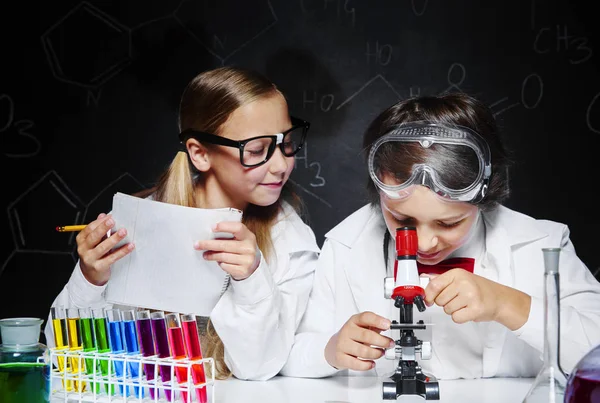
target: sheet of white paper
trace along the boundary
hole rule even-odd
[[[204,209],[179,206],[117,193],[113,198],[112,214],[116,223],[115,230],[126,228],[129,234],[119,245],[129,242],[135,242],[135,249],[127,256],[113,264],[105,296],[108,302],[116,304],[208,316],[218,301],[227,279],[226,273],[214,262],[203,260],[202,251],[193,249],[194,241],[223,237],[231,234],[216,234],[211,230],[216,223],[224,221],[242,221],[242,211],[230,208],[218,209]]]

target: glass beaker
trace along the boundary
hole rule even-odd
[[[600,344],[587,353],[577,364],[571,373],[566,387],[564,403],[591,403],[600,401]]]
[[[563,403],[564,395],[567,378],[559,365],[560,343],[560,306],[559,283],[559,260],[561,248],[542,248],[545,269],[544,274],[544,342],[543,365],[522,403]]]
[[[47,346],[39,342],[40,330],[43,320],[38,318],[9,318],[0,320],[0,331],[2,338],[2,344],[0,344],[0,403],[44,403],[49,402],[49,388],[50,366]]]

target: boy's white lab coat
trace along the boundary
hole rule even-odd
[[[211,320],[225,347],[225,362],[236,377],[243,379],[266,380],[277,374],[285,363],[292,345],[295,332],[305,309],[310,291],[319,250],[313,231],[302,220],[290,205],[286,203],[271,231],[275,255],[268,265],[263,256],[257,270],[249,277],[241,281],[231,280],[230,284],[211,313]],[[109,305],[104,298],[105,286],[96,286],[88,282],[83,275],[78,262],[67,284],[53,302],[53,306],[62,305],[66,307],[105,307]],[[45,330],[48,346],[54,347],[52,325],[49,317]]]
[[[485,249],[481,263],[482,267],[495,267],[496,281],[529,294],[532,298],[530,314],[527,322],[519,329],[512,331],[496,322],[489,322],[457,324],[436,305],[424,311],[429,317],[433,355],[431,360],[423,360],[416,356],[424,371],[441,379],[505,376],[535,376],[542,365],[544,322],[543,314],[544,270],[542,247],[561,247],[560,264],[560,320],[561,330],[560,359],[564,370],[569,372],[582,356],[600,342],[600,285],[577,256],[570,240],[567,225],[544,220],[538,220],[500,206],[496,211],[482,214],[485,226]],[[282,371],[283,376],[320,377],[332,375],[339,372],[324,360],[324,349],[329,339],[354,314],[365,311],[371,311],[388,318],[398,320],[398,310],[383,294],[383,283],[386,272],[382,249],[385,224],[378,208],[367,205],[355,212],[328,233],[322,249],[307,310],[301,324],[289,359]],[[395,361],[382,358],[377,360],[375,369],[367,372],[341,371],[346,374],[381,375],[394,371]],[[383,333],[397,340],[396,330],[390,335],[389,331]]]

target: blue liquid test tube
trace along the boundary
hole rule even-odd
[[[122,310],[123,331],[126,353],[131,356],[140,355],[140,350],[135,320],[135,310]],[[141,362],[135,362],[129,361],[126,370],[129,376],[125,376],[125,378],[132,378],[133,382],[134,397],[138,398],[143,397],[143,389],[140,388],[139,384],[141,369]]]
[[[112,354],[125,354],[125,346],[123,334],[123,323],[120,309],[115,308],[106,310],[106,317],[108,322],[110,343]],[[119,386],[120,393],[124,396],[128,396],[128,389],[124,387],[124,361],[121,359],[114,358],[113,363],[115,375],[114,378]]]

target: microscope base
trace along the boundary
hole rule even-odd
[[[382,398],[385,400],[395,400],[402,395],[418,395],[422,397],[426,400],[439,400],[439,384],[435,377],[422,374],[420,374],[415,377],[401,377],[398,373],[390,377],[394,382],[383,382],[382,387]]]

